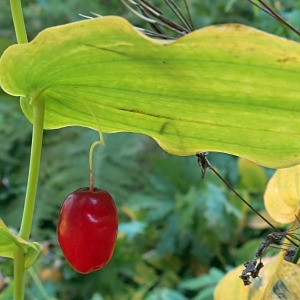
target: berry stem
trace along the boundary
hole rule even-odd
[[[99,131],[100,139],[100,140],[93,143],[90,148],[89,157],[89,162],[90,180],[90,184],[89,191],[93,192],[94,188],[94,178],[93,161],[93,154],[94,150],[97,145],[105,145],[102,133],[103,132]]]
[[[39,97],[38,101],[34,101],[32,104],[33,108],[33,126],[32,143],[30,161],[28,179],[26,194],[21,226],[19,236],[27,241],[29,239],[32,223],[33,218],[36,194],[38,181],[43,134],[44,114],[45,106],[43,98]],[[24,271],[25,259],[24,254],[20,248],[16,248],[14,258],[14,300],[24,300]]]
[[[94,191],[94,180],[93,161],[93,156],[94,148],[98,145],[105,145],[105,144],[101,128],[100,124],[98,119],[93,112],[93,111],[89,106],[83,99],[82,101],[83,105],[84,105],[92,116],[96,123],[98,128],[99,137],[99,141],[94,142],[91,146],[90,148],[89,155],[89,162],[90,180],[90,184],[89,191],[92,192]]]

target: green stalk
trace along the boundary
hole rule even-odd
[[[31,152],[27,188],[26,195],[21,226],[19,236],[27,241],[29,239],[32,223],[33,218],[36,194],[38,181],[43,134],[44,113],[45,107],[44,101],[41,96],[37,101],[34,101],[33,106],[33,128]],[[15,252],[14,269],[14,300],[24,300],[24,267],[25,261],[24,254],[20,248],[16,248]]]
[[[24,278],[25,266],[24,268],[25,262],[24,255],[23,251],[18,248],[16,248],[14,255],[14,286],[13,290],[14,294],[14,300],[23,300],[24,298],[25,285],[24,284]]]
[[[299,246],[292,261],[294,264],[297,264],[300,258],[300,248]]]
[[[40,100],[33,103],[33,125],[32,144],[30,162],[28,180],[26,195],[21,226],[19,236],[25,240],[29,239],[32,223],[37,187],[39,171],[42,142],[43,134],[44,112],[44,99],[38,99]],[[24,252],[17,247],[14,254],[14,300],[23,300],[24,298],[25,285],[24,283],[25,261]],[[19,44],[28,43],[28,41],[22,9],[21,0],[10,0],[10,4],[12,15],[17,41]]]
[[[28,40],[25,26],[23,14],[22,10],[21,1],[19,0],[10,0],[10,4],[12,15],[14,25],[17,41],[19,44],[28,43]]]

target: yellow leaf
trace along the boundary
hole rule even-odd
[[[269,182],[266,190],[264,196],[265,206],[268,212],[273,219],[281,223],[289,223],[293,221],[298,213],[299,208],[300,190],[300,164],[294,167],[277,170]]]
[[[244,286],[244,285],[242,281],[239,277],[241,275],[242,271],[244,268],[244,266],[239,266],[228,273],[219,283],[216,288],[214,292],[214,300],[239,300],[248,299],[249,292],[250,290],[250,286]]]
[[[220,281],[215,290],[214,295],[214,300],[271,300],[269,299],[278,300],[284,299],[289,300],[295,300],[299,299],[300,291],[299,279],[300,277],[300,265],[291,263],[283,260],[283,251],[279,254],[271,258],[263,258],[264,267],[260,270],[259,278],[252,279],[252,283],[248,286],[244,286],[242,280],[240,280],[239,276],[245,268],[244,266],[239,266],[230,272]]]
[[[275,271],[277,266],[278,256],[270,258],[263,258],[264,267],[260,270],[259,278],[252,279],[252,283],[248,286],[244,286],[243,281],[239,277],[242,273],[244,266],[240,266],[231,271],[220,281],[215,290],[214,295],[214,300],[249,300],[247,299],[255,300],[259,300],[261,299],[267,285]]]
[[[262,300],[267,300],[271,299],[278,300],[282,299],[295,300],[299,299],[300,295],[300,287],[299,283],[300,275],[300,264],[295,264],[285,261],[281,259],[279,264],[268,285],[265,290]]]

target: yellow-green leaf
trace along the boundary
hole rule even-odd
[[[239,173],[241,177],[241,182],[243,186],[249,189],[256,190],[260,190],[264,189],[267,182],[267,178],[263,168],[252,162],[246,159],[242,158],[241,157],[238,161],[238,165]]]
[[[266,209],[272,218],[278,222],[283,223],[289,223],[294,221],[300,207],[300,164],[294,167],[277,170],[273,176],[270,180],[267,186],[264,196],[264,200]]]
[[[25,267],[26,269],[30,267],[35,261],[39,254],[41,248],[39,244],[35,242],[32,243],[25,240],[10,232],[1,219],[0,220],[0,256],[12,258],[14,258],[14,254],[16,247],[19,247],[23,252],[25,256]]]
[[[45,129],[51,129],[74,125],[84,126],[108,132],[124,131],[141,133],[153,137],[167,152],[177,155],[190,155],[207,150],[234,154],[254,161],[259,164],[275,168],[291,166],[300,163],[300,84],[300,44],[240,25],[211,26],[191,33],[173,42],[163,42],[148,38],[139,33],[124,19],[117,17],[96,18],[44,30],[29,44],[15,45],[7,49],[0,60],[0,84],[7,93],[17,96],[22,96],[21,105],[26,116],[32,121],[32,105],[42,97],[46,100]]]

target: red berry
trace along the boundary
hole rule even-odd
[[[67,260],[74,269],[81,273],[89,273],[105,266],[109,261],[113,253],[116,241],[118,225],[117,212],[114,202],[109,193],[104,190],[95,188],[92,192],[87,188],[80,188],[69,195],[65,200],[60,211],[57,229],[58,240],[62,250]]]

